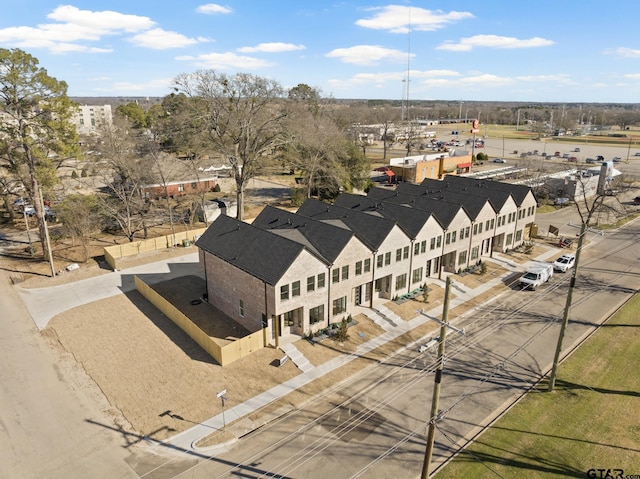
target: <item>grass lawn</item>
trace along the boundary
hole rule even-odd
[[[485,478],[640,477],[640,294],[636,296],[559,367],[555,392],[548,393],[546,382],[534,390],[461,454],[436,475],[436,479],[453,478]],[[611,469],[610,476],[587,475],[588,469]],[[619,476],[612,469],[621,469],[625,472]]]

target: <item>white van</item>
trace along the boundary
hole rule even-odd
[[[548,281],[553,275],[553,264],[544,263],[543,264],[537,265],[529,269],[519,280],[520,286],[524,289],[536,290],[537,287]]]

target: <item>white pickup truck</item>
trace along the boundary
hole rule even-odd
[[[549,280],[553,275],[553,264],[540,264],[531,268],[519,279],[519,283],[522,289],[527,289],[536,290],[538,286]]]

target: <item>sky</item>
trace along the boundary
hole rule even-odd
[[[46,0],[4,0],[0,22],[0,48],[19,48],[36,57],[49,74],[68,83],[68,96],[163,96],[171,93],[172,80],[178,75],[208,68],[225,74],[248,73],[277,80],[286,89],[303,83],[319,89],[325,97],[344,99],[439,100],[464,101],[500,101],[590,103],[640,103],[640,1],[622,0],[612,3],[592,0],[555,0],[517,1],[495,0],[385,1],[371,0],[230,0],[220,4],[188,0],[76,0],[68,3]]]

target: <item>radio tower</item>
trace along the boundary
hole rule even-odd
[[[402,80],[403,84],[403,88],[402,107],[401,118],[403,122],[405,120],[410,121],[409,108],[410,65],[410,50],[411,42],[410,44],[411,21],[410,14],[411,10],[409,9],[408,36],[407,59],[407,65],[406,78]]]

